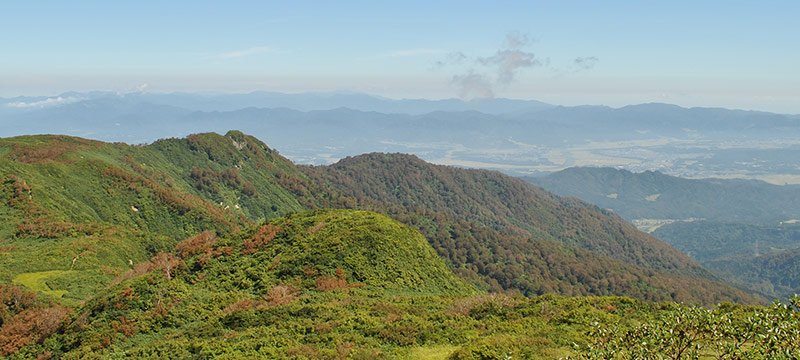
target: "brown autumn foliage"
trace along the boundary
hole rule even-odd
[[[198,254],[197,262],[200,266],[204,266],[211,258],[222,255],[229,255],[230,247],[215,247],[217,239],[215,232],[206,230],[195,236],[182,241],[174,248],[180,258],[185,259]]]
[[[11,185],[11,193],[9,197],[9,206],[16,206],[19,201],[23,201],[28,200],[22,195],[31,195],[31,189],[27,182],[21,178],[15,175],[9,174],[4,179],[4,184]]]
[[[314,268],[310,265],[305,265],[303,268],[304,276],[308,279],[312,278],[318,275],[319,271]]]
[[[49,238],[53,239],[83,233],[91,233],[87,226],[80,224],[74,224],[70,222],[60,221],[55,220],[48,216],[33,218],[27,218],[22,223],[18,224],[15,235],[19,237],[27,236],[39,238]]]
[[[365,284],[355,283],[348,283],[345,278],[345,274],[343,269],[340,267],[335,270],[335,276],[331,276],[325,275],[315,279],[315,286],[318,291],[330,291],[338,289],[346,289],[356,287],[363,287]]]
[[[4,322],[0,328],[0,356],[5,356],[15,352],[21,348],[34,342],[41,342],[59,329],[69,313],[69,309],[59,306],[51,306],[49,307],[33,307],[25,310]]]
[[[19,162],[32,164],[63,160],[65,154],[86,148],[90,145],[98,145],[102,144],[101,142],[76,138],[62,135],[54,135],[49,141],[33,144],[14,144],[12,150],[7,156],[7,158],[15,160]]]
[[[290,285],[284,285],[280,284],[272,287],[267,295],[263,296],[263,299],[268,307],[280,305],[285,305],[290,303],[297,299],[300,289],[294,286]]]
[[[37,299],[36,293],[10,284],[0,284],[0,325],[4,324],[12,317],[24,310],[34,305]]]
[[[289,304],[300,298],[299,294],[300,289],[292,285],[284,284],[276,284],[269,290],[267,294],[263,296],[259,300],[246,298],[231,304],[224,309],[222,313],[227,313],[235,311],[244,310],[264,309],[276,306]]]
[[[138,328],[136,324],[124,317],[119,317],[118,320],[112,321],[111,326],[113,330],[122,334],[126,337],[130,337],[138,332]]]
[[[261,226],[257,229],[256,233],[251,239],[249,238],[244,240],[242,252],[243,255],[250,254],[256,252],[259,248],[270,243],[281,229],[281,227],[270,224],[266,224]]]
[[[171,253],[160,252],[149,261],[139,263],[132,269],[127,271],[111,281],[109,286],[113,286],[120,283],[125,280],[146,274],[147,273],[157,270],[162,270],[165,277],[170,280],[176,275],[180,268],[185,266],[184,262],[178,257]]]
[[[193,195],[164,187],[154,181],[144,177],[131,173],[119,168],[111,166],[104,170],[104,175],[114,178],[122,185],[126,185],[129,190],[139,192],[143,192],[148,189],[164,204],[174,209],[181,215],[185,214],[194,209],[198,209],[205,212],[205,215],[215,218],[219,223],[232,226],[234,225],[222,211],[211,203]]]

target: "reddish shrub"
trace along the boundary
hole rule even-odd
[[[315,285],[317,290],[322,291],[330,291],[338,289],[345,289],[355,287],[363,287],[364,285],[359,283],[355,283],[351,284],[346,281],[344,271],[340,266],[335,273],[336,276],[322,276],[316,279],[315,280]]]
[[[116,285],[125,280],[146,274],[159,269],[163,270],[164,276],[170,281],[180,268],[186,266],[181,259],[173,254],[169,253],[160,252],[148,262],[142,262],[138,264],[132,269],[127,271],[111,281],[110,286]]]
[[[111,324],[112,329],[117,332],[122,333],[125,337],[129,337],[135,334],[138,330],[137,326],[131,321],[124,317],[120,317],[118,321],[112,321]]]
[[[37,296],[35,292],[26,290],[16,286],[8,284],[0,284],[0,324],[5,322],[5,320],[17,313],[32,306],[37,301]]]
[[[266,224],[259,227],[256,233],[252,239],[245,239],[243,245],[242,254],[250,254],[255,252],[261,247],[268,244],[273,240],[277,233],[277,232],[281,230],[281,226],[274,226],[271,224]]]
[[[180,258],[185,259],[194,255],[202,253],[208,253],[212,251],[217,239],[216,237],[216,233],[206,230],[195,236],[182,241],[176,245],[175,250]]]
[[[298,294],[300,289],[291,285],[280,285],[280,284],[272,287],[267,295],[263,296],[263,299],[266,303],[266,307],[289,304],[298,298],[297,294]]]
[[[69,311],[66,307],[55,306],[44,308],[30,308],[7,320],[0,329],[0,356],[6,356],[33,342],[41,342],[60,328],[66,318]]]

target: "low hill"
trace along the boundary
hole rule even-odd
[[[0,355],[10,359],[41,358],[252,358],[291,359],[305,358],[408,359],[429,358],[472,359],[516,356],[527,359],[549,359],[575,355],[576,343],[583,348],[597,340],[589,333],[597,326],[627,329],[659,319],[679,319],[705,310],[669,303],[648,303],[621,297],[583,297],[567,299],[551,295],[527,298],[480,293],[453,276],[419,233],[385,216],[370,212],[343,210],[322,210],[292,214],[245,228],[227,237],[208,231],[180,242],[172,251],[162,252],[116,278],[108,287],[71,310],[60,306],[38,302],[35,297],[16,288],[0,287],[0,298],[19,296],[19,305],[4,301],[0,310],[6,324],[13,324],[15,328],[0,328]],[[726,304],[717,310],[723,321],[731,317],[764,316],[761,308]],[[791,316],[775,323],[774,328],[797,323]],[[729,336],[719,335],[721,342]]]
[[[303,346],[299,332],[319,334],[306,341],[335,348],[336,342],[328,342],[325,333],[342,334],[346,340],[361,346],[376,345],[375,339],[391,345],[407,345],[405,338],[415,342],[418,322],[408,321],[404,310],[391,303],[411,302],[415,311],[423,311],[436,297],[467,296],[475,293],[475,289],[456,278],[419,233],[385,216],[371,212],[344,210],[323,210],[292,214],[257,225],[249,226],[229,236],[218,236],[210,230],[180,242],[172,251],[162,252],[117,277],[107,289],[98,293],[76,308],[76,313],[67,316],[60,307],[40,308],[28,316],[59,315],[52,320],[59,330],[45,335],[50,337],[45,344],[35,344],[21,334],[14,342],[2,342],[11,338],[8,331],[0,331],[0,355],[24,356],[44,352],[57,358],[163,356],[170,358],[183,358],[192,354],[219,355],[223,346],[233,353],[246,353],[250,357],[284,357],[286,350]],[[400,317],[384,324],[378,320],[386,317],[386,311]],[[198,347],[199,343],[209,341],[215,345]],[[45,330],[36,327],[31,332],[38,335]],[[410,325],[414,333],[402,333]],[[414,307],[416,298],[424,300]],[[385,299],[382,305],[373,299]],[[348,311],[358,310],[358,317]],[[259,338],[268,343],[258,345]]]
[[[769,298],[788,298],[800,292],[800,234],[800,226],[793,224],[767,225],[754,225],[709,221],[699,221],[690,223],[676,223],[661,227],[652,233],[676,248],[688,254],[706,268],[730,282],[759,293]]]
[[[215,245],[189,239],[177,248],[183,255],[196,253],[200,256],[190,268],[203,267],[207,277],[215,282],[228,284],[233,287],[252,281],[256,283],[248,287],[252,291],[264,291],[278,282],[288,282],[297,278],[336,275],[367,288],[389,290],[397,292],[438,294],[447,293],[470,293],[470,287],[456,278],[420,233],[386,216],[371,212],[348,210],[318,210],[309,212],[291,214],[260,225],[241,230],[227,240],[221,240]],[[212,256],[213,260],[207,259],[205,254],[214,254],[219,251],[232,251],[232,256]]]
[[[575,197],[612,210],[629,220],[642,219],[677,219],[700,218],[712,220],[777,223],[789,219],[800,219],[800,186],[792,185],[779,186],[760,181],[747,180],[699,179],[685,179],[650,171],[635,173],[623,169],[581,167],[567,169],[541,177],[526,177],[525,179],[548,190],[563,196]]]

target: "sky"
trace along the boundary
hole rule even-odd
[[[213,1],[0,1],[0,96],[42,95],[51,96],[68,91],[230,92],[271,91],[283,92],[338,91],[362,92],[394,98],[461,98],[467,100],[486,97],[533,99],[561,105],[605,105],[617,107],[636,103],[661,102],[688,106],[720,107],[800,114],[800,1],[421,1]]]

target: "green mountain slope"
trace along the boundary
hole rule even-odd
[[[116,278],[110,286],[71,311],[58,305],[44,304],[18,290],[0,287],[0,298],[24,295],[18,304],[0,308],[5,323],[16,325],[15,329],[0,328],[0,354],[10,359],[39,358],[85,359],[160,358],[173,359],[200,358],[343,359],[436,358],[463,359],[501,358],[511,356],[529,359],[548,359],[574,355],[573,346],[591,344],[595,339],[587,335],[592,326],[631,328],[647,322],[695,314],[681,305],[646,303],[628,298],[608,297],[563,298],[551,295],[524,299],[501,294],[481,294],[455,277],[417,232],[383,215],[365,211],[325,210],[292,214],[243,229],[228,237],[206,232],[180,242],[172,252],[163,252]],[[718,312],[743,317],[759,310],[727,304]]]
[[[182,358],[193,354],[224,354],[224,348],[259,357],[283,357],[289,348],[302,346],[298,332],[331,332],[315,339],[324,345],[332,335],[343,334],[342,340],[359,341],[361,345],[379,345],[376,340],[396,345],[415,338],[416,334],[402,334],[403,328],[417,324],[422,314],[403,316],[407,311],[390,304],[421,298],[423,307],[437,296],[465,296],[476,293],[473,288],[454,276],[419,233],[385,216],[369,212],[345,210],[323,210],[288,215],[262,224],[247,227],[228,237],[218,237],[212,232],[205,232],[180,242],[172,252],[162,252],[116,278],[107,289],[90,298],[71,315],[60,314],[59,320],[64,322],[45,344],[27,343],[30,347],[16,354],[23,357],[28,352],[49,352],[51,356],[67,358],[153,356],[157,354],[171,358]],[[373,317],[385,317],[387,311],[401,316],[386,325]],[[346,303],[347,299],[372,302],[369,306]],[[260,353],[264,340],[270,344],[268,352]],[[347,312],[351,309],[358,309],[360,319]],[[276,326],[278,321],[292,323],[289,327]],[[355,327],[337,322],[347,318]],[[5,343],[0,353],[16,343]],[[368,326],[376,328],[367,332],[359,326]],[[382,306],[375,298],[388,299]],[[400,296],[402,301],[389,299]]]
[[[459,276],[484,289],[516,290],[529,295],[557,292],[575,295],[625,294],[643,299],[711,303],[724,300],[757,301],[744,294],[714,282],[704,270],[669,247],[589,205],[553,195],[515,179],[492,172],[464,170],[430,165],[412,157],[396,156],[399,161],[383,163],[382,155],[370,155],[329,167],[299,168],[256,139],[234,131],[224,135],[200,134],[181,139],[165,139],[143,147],[95,142],[66,137],[20,137],[0,141],[0,169],[4,175],[0,213],[6,220],[0,228],[4,240],[0,258],[0,274],[5,282],[14,282],[72,302],[80,301],[104,286],[109,280],[186,238],[207,230],[224,235],[257,221],[304,209],[325,208],[360,208],[385,213],[419,230]],[[348,172],[346,165],[357,165],[362,158],[376,161]],[[386,188],[393,181],[404,181],[404,186]],[[387,189],[398,192],[391,197]]]
[[[647,300],[710,304],[725,301],[758,302],[747,294],[708,278],[704,270],[669,247],[623,223],[621,219],[582,202],[560,198],[518,180],[495,173],[434,166],[411,157],[374,154],[329,167],[297,167],[258,140],[236,131],[225,135],[201,134],[139,146],[103,143],[62,136],[17,137],[0,141],[0,356],[11,358],[331,358],[424,358],[432,353],[465,359],[486,357],[557,358],[571,354],[573,343],[586,344],[590,323],[635,325],[682,307],[672,304],[650,304],[628,298],[561,298],[536,294],[601,295],[624,294]],[[518,291],[529,297],[485,293],[483,289]],[[375,210],[336,210],[331,207]]]
[[[710,221],[698,221],[690,223],[677,223],[659,228],[653,234],[691,256],[704,266],[728,281],[760,293],[767,297],[789,298],[800,291],[800,267],[800,226],[792,224],[772,225],[751,225]]]
[[[429,164],[412,155],[374,153],[345,159],[331,166],[314,168],[309,171],[329,184],[338,192],[355,197],[361,197],[405,207],[422,208],[456,219],[488,227],[501,233],[554,241],[626,263],[646,268],[706,278],[707,273],[686,256],[655,238],[640,232],[619,217],[587,203],[554,195],[521,180],[492,171],[463,169]]]
[[[159,141],[151,145],[138,147],[121,144],[110,144],[63,136],[28,136],[0,140],[0,210],[2,245],[0,253],[0,279],[31,285],[38,282],[38,287],[73,301],[81,300],[104,285],[117,274],[188,237],[205,230],[227,233],[260,218],[271,217],[306,208],[275,179],[298,174],[293,165],[253,138],[232,131],[227,137],[208,134]]]
[[[776,297],[787,298],[800,290],[792,285],[799,274],[792,258],[798,255],[793,250],[800,248],[800,235],[794,223],[800,216],[800,186],[778,186],[758,181],[708,179],[691,180],[674,177],[655,172],[636,173],[608,168],[570,168],[547,176],[526,179],[560,194],[577,197],[611,209],[630,220],[645,219],[641,224],[650,228],[654,235],[687,254],[699,263],[727,281],[770,298]],[[708,220],[697,222],[697,218]]]

